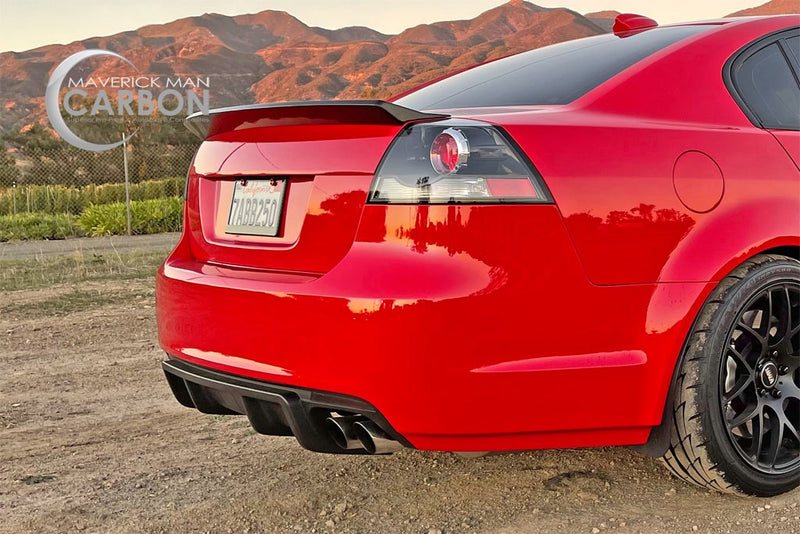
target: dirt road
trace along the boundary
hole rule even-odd
[[[206,416],[179,406],[171,397],[158,366],[163,354],[157,347],[152,277],[125,280],[88,281],[0,293],[0,533],[53,532],[154,533],[158,532],[313,533],[563,533],[800,532],[800,491],[774,499],[745,499],[704,492],[670,477],[658,462],[624,449],[545,451],[467,459],[450,454],[407,450],[390,457],[351,457],[319,455],[302,450],[292,438],[263,437],[252,432],[243,417]]]

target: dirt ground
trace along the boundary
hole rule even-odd
[[[530,452],[469,459],[450,454],[407,450],[389,457],[344,457],[306,452],[292,439],[255,435],[243,417],[206,416],[178,405],[172,398],[159,367],[162,356],[156,342],[153,281],[151,274],[125,279],[91,277],[82,281],[62,282],[35,289],[0,290],[0,532],[74,532],[130,533],[187,532],[234,533],[563,533],[800,532],[800,491],[772,499],[747,499],[706,492],[673,479],[658,462],[622,448]]]
[[[112,236],[93,238],[81,238],[47,241],[28,241],[0,242],[0,260],[20,260],[69,255],[74,253],[89,254],[117,253],[122,254],[140,251],[162,251],[167,252],[177,243],[180,233],[163,233],[159,234],[130,236]]]

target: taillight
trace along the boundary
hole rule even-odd
[[[466,163],[469,157],[469,142],[465,135],[459,130],[455,128],[448,128],[436,137],[432,144],[430,152],[430,160],[433,168],[439,175],[449,175],[456,171]]]
[[[390,147],[378,169],[370,192],[369,203],[423,203],[436,204],[459,203],[548,203],[553,201],[541,179],[511,140],[499,128],[475,121],[449,121],[411,125],[401,132]]]

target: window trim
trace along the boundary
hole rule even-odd
[[[800,27],[798,27],[797,35],[789,35],[785,37],[782,37],[779,43],[790,64],[790,66],[794,71],[795,76],[800,84],[800,59],[789,47],[787,41],[792,38],[800,38]]]
[[[761,129],[770,129],[786,131],[800,131],[800,127],[796,128],[788,128],[777,125],[764,124],[742,97],[733,76],[734,69],[743,63],[753,55],[776,43],[796,82],[800,85],[800,67],[785,43],[785,39],[800,35],[800,26],[788,27],[769,33],[746,45],[730,57],[723,67],[723,80],[730,94],[744,114],[753,125]]]

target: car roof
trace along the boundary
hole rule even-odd
[[[461,117],[473,117],[499,124],[525,123],[529,121],[540,123],[568,123],[581,118],[566,116],[581,112],[611,114],[624,120],[625,116],[641,117],[650,116],[654,119],[693,121],[748,126],[752,125],[731,98],[721,100],[720,95],[729,93],[723,82],[722,70],[728,59],[753,42],[764,36],[800,25],[800,15],[778,15],[770,16],[726,18],[667,25],[671,27],[704,25],[710,26],[707,30],[678,41],[628,67],[569,104],[550,106],[518,106],[448,109],[437,110]],[[656,106],[650,103],[653,91],[671,93],[671,100]],[[659,83],[651,83],[650,76],[658,77]],[[697,102],[706,102],[704,107]]]

